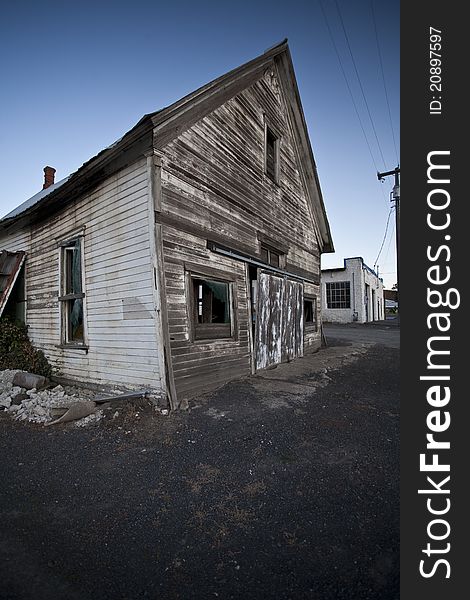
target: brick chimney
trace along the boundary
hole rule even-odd
[[[53,168],[49,166],[45,166],[47,167],[44,167],[44,180],[43,189],[45,189],[49,187],[54,184],[54,181],[56,169]]]

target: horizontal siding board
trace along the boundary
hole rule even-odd
[[[27,318],[33,343],[44,351],[61,375],[72,379],[93,381],[108,385],[118,384],[134,387],[141,384],[157,389],[160,385],[159,361],[155,323],[155,312],[153,268],[150,255],[150,240],[147,162],[144,157],[106,180],[90,193],[75,199],[61,210],[17,236],[14,244],[24,244],[27,252]],[[85,278],[84,282],[88,352],[59,347],[60,338],[59,265],[59,243],[78,232],[83,234]]]
[[[178,392],[188,385],[188,378],[193,381],[196,391],[201,374],[213,369],[225,371],[229,378],[232,371],[247,373],[249,369],[249,355],[248,338],[246,332],[247,315],[246,310],[246,294],[244,265],[229,258],[212,255],[208,250],[206,239],[180,231],[170,226],[164,225],[162,229],[165,264],[165,283],[170,343],[172,350],[172,361],[176,388]],[[236,311],[237,337],[220,339],[215,341],[195,339],[193,343],[189,339],[188,316],[189,314],[185,270],[203,277],[221,277],[234,282],[234,288],[237,298]],[[184,347],[172,346],[184,340]],[[180,380],[185,380],[182,388]]]
[[[142,218],[136,221],[125,221],[122,225],[111,228],[107,235],[102,232],[103,235],[92,235],[91,230],[88,239],[93,245],[93,253],[96,254],[102,251],[111,252],[122,252],[127,249],[127,253],[129,250],[129,245],[146,242],[148,246],[148,218]]]
[[[229,381],[235,379],[248,375],[250,371],[249,361],[238,365],[238,369],[234,367],[229,371],[224,370],[216,371],[212,369],[210,373],[206,373],[199,377],[189,376],[185,378],[180,378],[177,388],[178,392],[180,398],[193,398],[199,394],[202,394],[224,385]]]
[[[320,274],[320,262],[317,243],[293,141],[288,130],[288,114],[270,78],[263,77],[206,116],[162,148],[161,199],[163,260],[166,295],[162,300],[167,310],[172,361],[178,393],[198,392],[250,371],[248,294],[244,264],[207,250],[207,241],[213,233],[258,257],[260,246],[258,232],[289,247],[287,265],[303,273]],[[131,385],[138,380],[156,382],[160,380],[155,319],[155,293],[148,210],[147,162],[144,158],[120,172],[49,220],[37,225],[34,231],[10,240],[11,249],[25,249],[32,254],[27,264],[28,282],[28,319],[34,339],[46,346],[52,360],[72,377],[84,372],[95,381],[122,382],[126,377]],[[57,242],[84,225],[86,312],[90,348],[87,354],[54,346],[59,338],[59,254]],[[223,272],[233,283],[236,336],[232,339],[191,341],[185,270],[202,274],[207,266]],[[275,185],[264,174],[264,115],[280,135],[280,186]],[[163,216],[173,219],[180,224],[177,228],[164,223]],[[318,285],[308,290],[318,295]]]
[[[178,355],[174,357],[173,364],[174,373],[179,377],[190,371],[196,369],[199,374],[204,367],[211,368],[226,367],[228,362],[232,366],[232,362],[240,360],[245,364],[245,359],[249,359],[249,354],[247,354],[246,349],[240,349],[237,353],[232,349],[227,349],[225,354],[211,352],[205,353],[198,352],[196,356],[193,352],[189,356],[192,358],[188,359],[188,355]]]
[[[92,290],[98,290],[102,289],[104,284],[108,285],[114,281],[118,282],[121,286],[124,284],[128,285],[132,284],[132,287],[136,294],[138,294],[137,290],[141,289],[148,290],[148,281],[150,270],[148,265],[142,265],[133,269],[127,269],[121,274],[117,271],[114,273],[108,273],[105,281],[103,281],[103,277],[101,273],[87,277],[86,284],[86,288],[89,295]]]
[[[309,224],[305,192],[302,187],[293,144],[285,128],[286,118],[285,111],[272,96],[265,81],[261,81],[244,91],[189,130],[169,146],[173,160],[167,168],[171,171],[173,163],[183,163],[190,177],[186,179],[186,186],[200,188],[197,173],[203,173],[201,186],[209,180],[213,186],[216,181],[220,192],[211,197],[212,208],[241,213],[247,223],[252,215],[256,229],[270,230],[273,236],[282,235],[291,243],[301,245],[310,254],[304,258],[319,263],[315,237],[312,228]],[[263,112],[267,112],[270,120],[283,135],[281,147],[282,160],[281,185],[278,189],[263,178]],[[243,179],[243,185],[252,186],[228,201],[225,193],[230,186],[230,192],[237,188],[233,184],[234,179],[236,184]],[[250,155],[250,168],[244,168],[243,159]],[[245,106],[252,107],[250,115],[246,111]],[[257,165],[254,177],[252,165]],[[188,198],[192,195],[189,189],[186,194]],[[227,177],[231,185],[224,183]],[[178,171],[179,179],[184,176]],[[253,113],[259,116],[253,120]],[[222,129],[225,135],[219,135]]]
[[[262,78],[195,124],[163,148],[162,180],[162,222],[166,297],[173,366],[178,394],[191,394],[220,384],[236,375],[250,373],[250,324],[244,264],[207,251],[207,241],[215,231],[230,246],[247,248],[252,256],[260,256],[259,232],[273,240],[279,239],[288,249],[287,265],[298,272],[320,275],[320,258],[306,193],[302,183],[296,151],[289,130],[286,110],[271,81]],[[188,318],[189,313],[185,276],[185,267],[197,272],[198,264],[226,271],[235,281],[237,335],[235,339],[211,341],[191,340]],[[280,151],[280,186],[273,184],[264,174],[264,115],[281,136]],[[194,269],[187,264],[196,264]]]
[[[94,368],[91,364],[87,369],[87,383],[95,383],[98,385],[117,385],[134,389],[147,389],[154,390],[156,383],[156,378],[140,374],[136,378],[131,374],[123,374],[122,369],[110,369],[106,376],[102,369]],[[79,367],[75,368],[70,367],[67,372],[67,376],[76,381],[83,381],[83,370]]]

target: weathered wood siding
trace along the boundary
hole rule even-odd
[[[224,257],[216,256],[207,250],[205,239],[182,232],[172,227],[166,226],[163,233],[163,240],[166,295],[171,352],[176,388],[179,400],[198,391],[211,389],[231,379],[250,372],[250,353],[248,339],[248,314],[245,269],[242,263]],[[222,339],[214,341],[198,340],[190,341],[189,292],[186,273],[197,273],[210,278],[209,268],[214,268],[233,284],[233,298],[232,309],[235,313],[234,321],[236,329],[233,339]]]
[[[170,336],[177,392],[197,391],[250,371],[249,354],[247,287],[243,263],[222,257],[207,250],[206,241],[210,239],[255,256],[260,256],[260,234],[288,248],[286,269],[307,275],[316,281],[311,287],[318,296],[320,257],[305,193],[302,184],[299,165],[293,140],[289,132],[287,113],[275,79],[267,75],[199,121],[162,149],[162,200],[157,219],[162,225]],[[237,277],[238,303],[237,313],[238,339],[224,342],[220,341],[202,344],[191,341],[187,313],[188,300],[185,288],[185,261],[203,265],[208,263]],[[269,125],[280,135],[280,169],[279,186],[264,174],[264,145],[265,115]],[[319,331],[309,335],[309,344],[320,339]]]
[[[1,240],[0,245],[15,249],[24,249],[28,252],[26,276],[27,318],[30,336],[35,346],[42,349],[61,375],[70,379],[108,386],[113,385],[133,388],[158,390],[160,386],[160,372],[155,321],[154,276],[150,247],[149,208],[147,161],[143,158],[109,178],[91,193],[76,200],[43,222],[32,225],[28,235],[25,231],[15,240]],[[59,242],[67,239],[83,227],[84,261],[85,319],[89,351],[60,347],[59,264]]]
[[[315,301],[316,314],[314,316],[314,326],[304,324],[304,352],[313,352],[319,349],[321,345],[322,303],[321,290],[320,286],[308,283],[304,283],[304,297],[316,300]]]
[[[30,248],[31,236],[30,227],[20,229],[9,232],[8,230],[4,232],[0,232],[0,250],[7,250],[12,252],[19,251],[24,251],[28,252]]]

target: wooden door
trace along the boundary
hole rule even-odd
[[[256,370],[267,368],[271,365],[289,361],[303,354],[303,284],[268,272],[260,271],[258,275],[258,289],[255,344]]]

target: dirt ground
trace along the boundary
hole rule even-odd
[[[0,498],[0,598],[20,600],[64,599],[71,600],[156,598],[160,599],[255,598],[340,600],[399,599],[399,351],[395,344],[397,328],[382,324],[382,338],[369,340],[367,326],[357,327],[357,335],[341,334],[341,328],[326,328],[328,346],[316,354],[236,382],[191,402],[189,411],[163,416],[144,401],[130,403],[87,429],[67,424],[51,427],[15,421],[0,412],[1,493]]]

